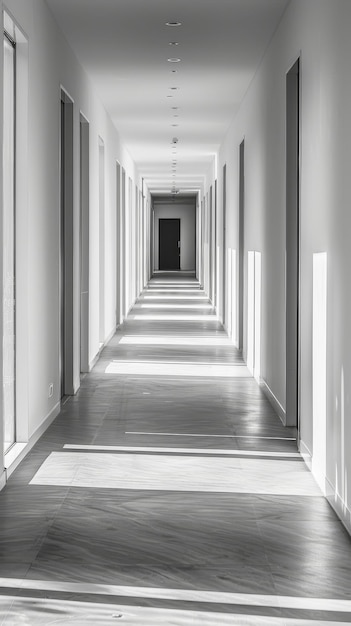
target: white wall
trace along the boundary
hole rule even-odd
[[[219,201],[222,197],[221,176],[223,165],[227,163],[227,245],[234,250],[238,250],[238,200],[239,144],[245,137],[245,240],[246,278],[248,250],[262,253],[261,377],[281,405],[285,409],[285,89],[286,73],[300,54],[301,60],[301,418],[300,431],[302,452],[318,457],[319,437],[313,432],[312,355],[313,254],[327,252],[327,329],[326,434],[326,465],[325,480],[320,480],[345,523],[350,525],[351,477],[351,452],[347,442],[351,442],[351,292],[349,274],[351,263],[351,213],[350,209],[351,187],[351,126],[350,121],[351,99],[351,39],[349,33],[351,18],[351,3],[347,0],[292,0],[221,148],[219,156]],[[245,321],[244,357],[247,349],[247,330]],[[247,279],[245,285],[245,302],[247,302]],[[245,305],[244,316],[246,321],[247,310]]]
[[[195,270],[196,266],[196,235],[195,230],[196,222],[195,200],[188,202],[162,203],[154,202],[154,269],[159,270],[159,220],[165,218],[181,219],[180,226],[181,247],[180,270]]]
[[[45,3],[41,0],[8,0],[0,3],[0,9],[6,8],[28,39],[28,103],[27,118],[28,134],[25,138],[24,150],[28,152],[28,190],[20,200],[19,213],[27,226],[24,244],[19,251],[18,280],[28,287],[21,290],[19,303],[22,335],[18,347],[21,362],[23,390],[25,401],[22,408],[28,413],[20,417],[27,422],[21,425],[22,440],[27,441],[36,436],[40,428],[58,412],[60,403],[59,358],[59,229],[60,207],[59,191],[60,95],[61,85],[67,91],[74,102],[74,343],[74,383],[76,390],[80,385],[79,346],[79,116],[81,111],[90,123],[90,313],[89,359],[92,364],[99,351],[99,183],[98,178],[99,136],[103,139],[105,146],[105,328],[106,339],[114,332],[116,316],[116,249],[115,244],[116,222],[116,159],[125,169],[128,175],[136,182],[137,175],[132,161],[121,143],[116,130],[96,94],[89,79],[67,45]],[[54,382],[54,396],[48,398],[48,385]],[[18,99],[26,98],[25,89]]]

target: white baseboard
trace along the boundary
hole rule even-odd
[[[269,386],[264,379],[260,379],[259,383],[262,390],[273,407],[281,420],[284,426],[286,426],[286,414],[285,410],[272,391]]]
[[[107,336],[103,344],[101,344],[97,353],[90,362],[89,365],[89,372],[91,372],[93,368],[94,368],[100,357],[102,351],[105,347],[111,340],[114,336],[116,332],[116,327],[113,327]]]
[[[312,456],[311,452],[305,443],[301,440],[299,442],[299,451],[305,463],[310,471],[312,472]]]
[[[53,408],[30,438],[28,442],[19,442],[13,446],[7,455],[5,455],[5,482],[11,475],[18,466],[19,464],[37,442],[42,435],[44,433],[60,412],[61,404],[59,401]]]
[[[76,395],[80,387],[80,383],[81,379],[80,374],[79,376],[75,382],[74,385],[73,391],[73,395]]]
[[[341,521],[350,535],[351,535],[351,510],[341,496],[337,492],[334,486],[330,482],[326,477],[325,481],[326,489],[326,497],[329,503],[334,510]]]
[[[6,484],[6,472],[7,471],[3,470],[0,476],[0,490],[2,490]]]
[[[95,356],[89,363],[89,374],[92,371],[96,364],[100,356],[100,349],[97,354]]]
[[[312,455],[309,449],[302,440],[299,443],[299,451],[308,468],[311,472],[320,488],[322,493],[326,498],[338,517],[345,527],[348,533],[351,535],[351,510],[341,496],[337,493],[336,489],[326,477],[320,478],[319,481],[313,472]]]
[[[107,336],[104,342],[103,347],[105,347],[111,340],[114,336],[116,332],[116,327],[113,327]]]

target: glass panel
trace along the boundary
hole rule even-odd
[[[4,39],[4,78],[3,127],[3,175],[3,265],[3,387],[4,431],[4,442],[5,452],[15,441],[15,309],[15,195],[14,191],[15,173],[15,143],[14,139],[15,123],[14,109],[15,105],[15,49],[5,36]]]

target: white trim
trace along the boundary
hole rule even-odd
[[[102,350],[104,346],[101,346],[101,347],[97,353],[89,363],[89,373],[92,371],[98,361],[100,357],[101,350]]]
[[[79,372],[79,373],[75,382],[74,381],[73,390],[73,395],[76,395],[77,391],[78,392],[80,388],[81,374],[81,372]]]
[[[14,462],[15,462],[27,445],[26,443],[20,443],[16,442],[4,455],[4,467],[6,471]]]
[[[0,491],[5,487],[6,483],[6,472],[7,471],[3,470],[0,476]]]
[[[301,440],[299,442],[299,450],[302,457],[309,470],[312,471],[312,454],[310,450],[305,443]]]
[[[342,498],[336,491],[334,486],[330,482],[326,477],[325,479],[326,497],[329,503],[343,524],[350,535],[351,535],[351,510],[347,504]]]
[[[259,384],[263,392],[277,413],[285,427],[286,425],[286,412],[284,408],[272,391],[267,383],[264,379],[260,379]]]
[[[8,479],[19,464],[41,437],[60,412],[61,404],[59,401],[53,408],[30,438],[28,442],[20,443],[15,444],[11,449],[5,456],[6,481]],[[0,481],[0,486],[1,484],[1,476]]]
[[[116,327],[113,327],[107,336],[103,344],[102,350],[108,343],[109,343],[114,336],[116,332]]]
[[[89,365],[89,373],[90,373],[97,363],[101,355],[102,350],[105,348],[112,339],[116,333],[118,326],[117,327],[113,327],[109,334],[107,336],[105,340],[101,345],[97,353],[90,362]]]

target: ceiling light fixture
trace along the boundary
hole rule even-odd
[[[172,22],[170,21],[166,23],[166,26],[173,27],[178,27],[182,25],[182,23],[178,21],[174,21]]]
[[[166,59],[169,61],[167,62],[174,63],[178,63],[182,60],[179,58],[174,57]]]
[[[178,46],[179,44],[179,42],[169,42],[169,45],[172,46]]]

